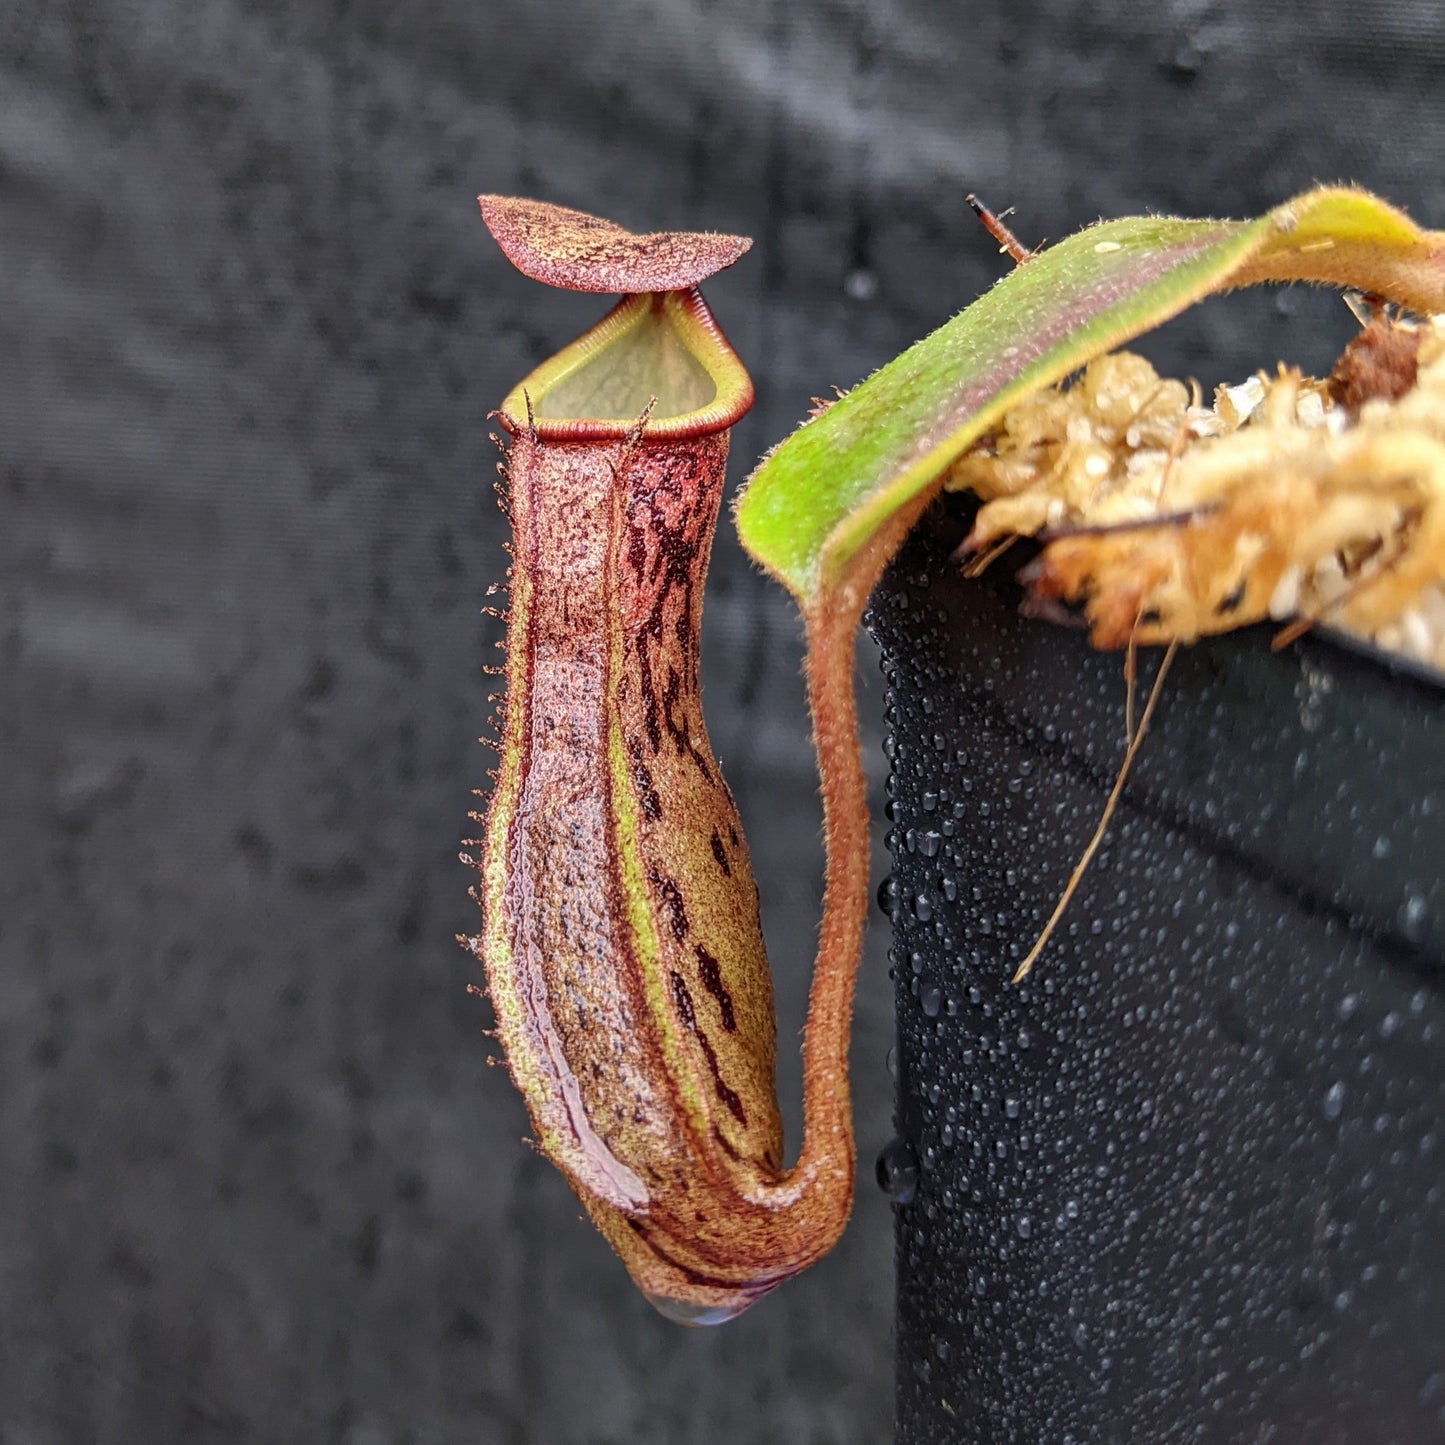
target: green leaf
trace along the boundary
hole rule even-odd
[[[1262,281],[1315,281],[1372,292],[1424,312],[1445,311],[1445,233],[1423,231],[1405,216],[1362,190],[1323,188],[1302,195],[1252,222],[1133,218],[1094,225],[1027,260],[955,318],[899,356],[789,437],[757,468],[737,506],[736,523],[746,550],[790,590],[808,615],[840,607],[851,613],[871,587],[910,523],[936,491],[947,466],[1025,397],[1221,290]]]

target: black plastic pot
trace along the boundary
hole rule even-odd
[[[1082,634],[1020,617],[1016,553],[980,581],[965,581],[947,556],[966,530],[971,507],[954,498],[930,512],[878,589],[870,616],[888,677],[893,875],[882,896],[894,919],[900,1137],[879,1163],[897,1202],[900,1445],[1009,1441],[1427,1442],[1445,1434],[1445,1193],[1440,1176],[1445,1069],[1445,695],[1435,683],[1314,637],[1275,654],[1263,629],[1206,642],[1180,652],[1107,840],[1030,980],[1009,983],[1090,837],[1124,750],[1123,658],[1091,652]],[[1141,668],[1141,702],[1155,662]]]

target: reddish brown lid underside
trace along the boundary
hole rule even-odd
[[[562,289],[607,293],[641,293],[693,287],[738,260],[752,246],[751,238],[713,233],[661,232],[640,236],[587,213],[524,198],[484,195],[478,198],[484,222],[511,262],[527,277]]]

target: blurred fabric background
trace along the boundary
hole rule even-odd
[[[137,1445],[242,1441],[381,1445],[885,1441],[892,1430],[891,1222],[871,1169],[890,1132],[890,998],[877,915],[863,973],[855,1052],[861,1185],[853,1225],[836,1255],[720,1331],[682,1331],[649,1311],[552,1170],[521,1143],[527,1122],[503,1072],[486,1068],[488,1007],[463,991],[475,974],[452,936],[475,925],[457,845],[491,757],[478,745],[498,624],[477,611],[506,566],[486,413],[524,373],[595,320],[605,303],[546,290],[512,272],[476,218],[478,190],[532,194],[643,228],[711,228],[754,235],[754,251],[705,290],[757,384],[758,404],[734,436],[734,482],[834,384],[847,387],[972,299],[1005,265],[962,203],[975,189],[1034,244],[1106,214],[1254,214],[1316,180],[1355,180],[1445,227],[1445,14],[1435,0],[1344,7],[1195,0],[1108,4],[828,0],[431,0],[9,0],[0,11],[0,1443]],[[781,996],[782,1087],[796,1122],[797,1038],[821,892],[818,813],[791,604],[749,567],[724,521],[713,570],[703,665],[712,734],[747,824]],[[1355,324],[1335,297],[1288,291],[1216,300],[1150,340],[1151,356],[1209,385],[1281,358],[1324,367]],[[865,643],[863,706],[876,765],[880,690]]]

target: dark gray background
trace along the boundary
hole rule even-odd
[[[642,227],[708,227],[754,234],[757,247],[707,295],[758,384],[759,404],[735,435],[735,478],[833,383],[848,385],[969,300],[1002,266],[961,205],[967,188],[1008,206],[1028,242],[1129,211],[1252,214],[1315,180],[1354,179],[1445,225],[1445,21],[1435,0],[1367,7],[1185,3],[1119,5],[643,0],[404,4],[219,0],[6,0],[0,25],[0,1434],[3,1445],[163,1442],[856,1442],[888,1439],[891,1415],[889,1210],[865,1179],[889,1129],[889,993],[876,929],[863,978],[856,1052],[862,1187],[853,1227],[835,1256],[722,1331],[685,1332],[651,1315],[550,1170],[520,1144],[525,1118],[502,1073],[486,1070],[485,1007],[462,992],[471,972],[450,937],[474,921],[455,848],[489,757],[477,746],[496,624],[476,612],[505,565],[485,413],[515,380],[600,314],[598,302],[547,291],[513,274],[480,228],[472,197],[481,189],[537,194]],[[748,826],[782,998],[786,1092],[820,891],[816,809],[790,604],[750,570],[725,525],[715,564],[704,665],[713,734]],[[1352,325],[1336,300],[1292,292],[1215,301],[1155,339],[1152,353],[1211,382],[1282,355],[1323,366]]]

